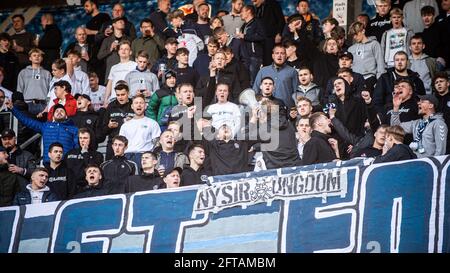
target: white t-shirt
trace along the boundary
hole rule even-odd
[[[76,89],[72,90],[72,94],[74,95],[78,93],[82,94],[86,94],[88,93],[90,89],[89,84],[89,78],[87,74],[83,71],[82,71],[80,66],[74,68],[74,74],[76,79],[75,84],[75,88]]]
[[[92,91],[89,87],[89,91],[87,94],[91,99],[91,103],[95,111],[98,111],[103,105],[106,88],[105,86],[99,85],[97,91]]]
[[[0,86],[0,91],[1,89],[4,93],[5,97],[6,98],[10,100],[12,100],[12,96],[13,92],[9,90],[4,87]]]
[[[114,87],[119,80],[125,80],[126,75],[130,72],[136,69],[137,63],[133,61],[129,61],[125,63],[119,63],[115,65],[112,66],[109,74],[108,79],[112,81],[112,85],[111,94],[109,98],[109,101],[115,100],[116,96]]]
[[[136,119],[134,118],[126,122],[121,126],[120,130],[119,135],[125,136],[128,140],[128,146],[125,152],[128,153],[139,153],[152,150],[154,145],[152,141],[154,138],[159,137],[161,133],[160,128],[157,122],[147,117],[142,117],[144,118]]]
[[[208,107],[207,112],[211,115],[212,119],[212,125],[216,130],[220,128],[223,124],[227,124],[228,126],[232,128],[234,137],[239,130],[240,130],[240,126],[241,120],[240,121],[241,113],[239,108],[236,104],[229,102],[221,104],[217,103],[213,104]]]
[[[48,91],[47,99],[49,99],[48,106],[47,110],[48,109],[49,111],[54,104],[53,100],[56,99],[56,95],[54,91],[54,85],[55,83],[60,81],[63,80],[67,81],[71,85],[71,89],[74,90],[75,86],[74,81],[76,81],[75,74],[73,75],[72,80],[67,73],[63,77],[58,79],[54,77],[52,79],[49,86],[50,86],[49,93]]]

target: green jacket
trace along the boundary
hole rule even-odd
[[[157,34],[156,34],[152,37],[143,37],[135,39],[132,43],[131,47],[132,49],[133,59],[136,57],[139,52],[139,51],[143,50],[147,52],[149,56],[149,63],[153,64],[159,59],[161,55],[160,53],[164,51],[165,50],[164,45],[164,40]]]
[[[162,124],[161,119],[164,112],[166,108],[177,105],[179,104],[175,95],[175,88],[169,88],[166,84],[162,88],[154,92],[150,99],[146,112],[146,116],[158,122],[159,125],[168,125],[166,124]]]

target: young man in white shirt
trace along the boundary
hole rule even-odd
[[[229,88],[228,84],[223,83],[219,83],[216,87],[216,93],[217,103],[208,106],[205,110],[206,113],[211,116],[211,125],[217,130],[224,124],[228,125],[232,131],[232,139],[238,133],[240,129],[241,119],[241,113],[239,107],[235,104],[228,101],[229,93]]]
[[[394,67],[394,57],[396,53],[400,51],[404,51],[410,54],[410,40],[414,33],[409,29],[403,26],[403,12],[398,8],[393,8],[390,12],[390,17],[392,28],[384,32],[380,43],[382,50],[386,67],[387,68]]]
[[[90,90],[87,94],[91,99],[91,103],[94,109],[94,111],[98,111],[103,106],[106,87],[102,85],[99,85],[99,79],[98,75],[94,72],[90,72],[89,75],[89,84]]]
[[[136,62],[130,60],[132,54],[130,41],[126,40],[120,41],[118,53],[120,58],[120,62],[112,67],[109,74],[105,93],[104,104],[105,109],[109,103],[115,99],[115,93],[112,91],[116,84],[120,80],[124,80],[127,74],[132,71],[136,68],[137,64]]]
[[[87,94],[89,91],[89,80],[88,76],[82,69],[80,65],[81,59],[81,54],[79,51],[75,50],[70,50],[68,53],[68,57],[71,61],[73,65],[74,72],[75,78],[75,91],[74,95],[78,93],[81,94]]]
[[[145,100],[145,96],[142,94],[138,94],[133,98],[131,106],[135,114],[133,118],[122,125],[120,129],[119,135],[125,136],[130,141],[125,154],[127,159],[135,162],[139,166],[141,162],[141,157],[143,152],[153,150],[153,139],[159,137],[161,133],[160,128],[157,122],[145,116],[146,105]]]

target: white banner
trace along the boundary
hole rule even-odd
[[[217,212],[225,208],[240,206],[244,207],[264,202],[270,203],[274,200],[293,200],[320,197],[326,200],[326,197],[333,196],[338,196],[345,197],[347,190],[347,168],[338,168],[334,169],[311,171],[304,171],[297,173],[286,175],[246,179],[239,181],[232,181],[214,184],[210,186],[199,189],[194,204],[194,214],[211,212]]]
[[[334,0],[333,3],[333,17],[339,22],[339,26],[343,26],[347,25],[347,16],[348,4],[348,0]]]

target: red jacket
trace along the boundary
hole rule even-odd
[[[77,103],[76,99],[72,96],[73,95],[69,93],[65,95],[65,97],[66,99],[64,107],[66,111],[66,113],[68,117],[73,116],[76,114],[77,108]],[[48,122],[49,121],[53,121],[53,117],[54,107],[52,106],[47,115]],[[55,100],[54,98],[54,103],[57,104],[59,103],[59,99],[57,97]]]

